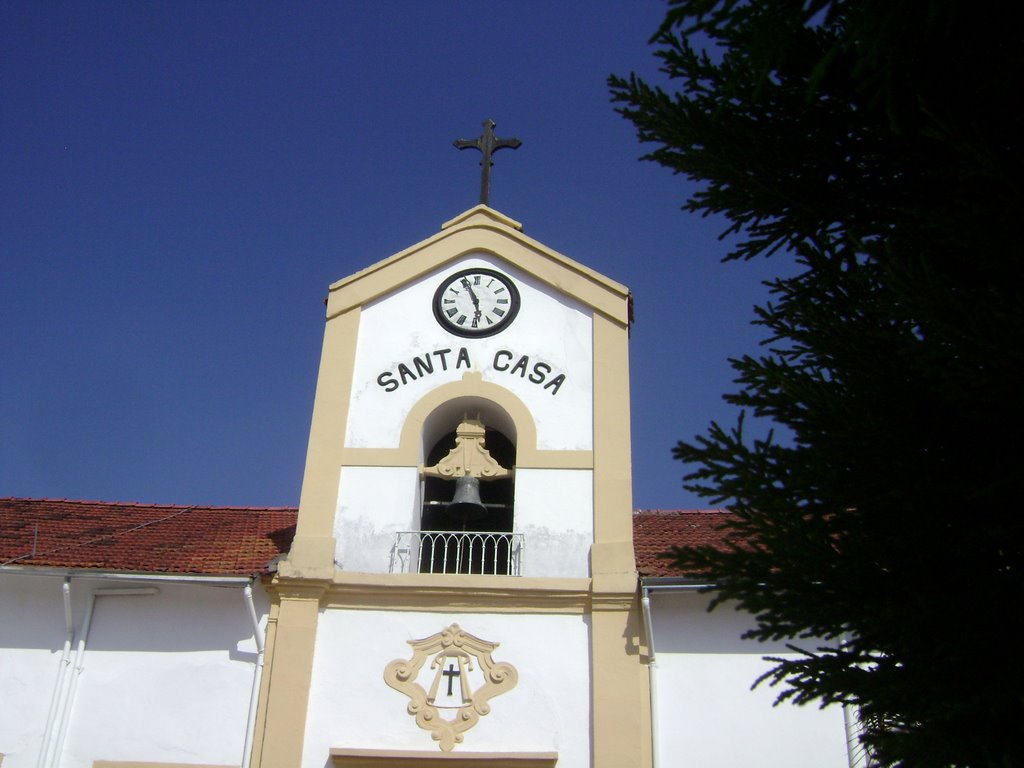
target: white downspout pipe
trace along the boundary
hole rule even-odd
[[[647,638],[649,679],[652,754],[652,768],[658,768],[660,762],[659,757],[660,745],[658,728],[657,691],[657,672],[656,657],[651,610],[650,589],[644,586],[641,601],[645,633]]]
[[[849,768],[861,768],[862,763],[857,754],[857,747],[859,746],[858,727],[856,716],[851,705],[846,704],[842,705],[845,731],[848,763]]]
[[[251,582],[243,589],[243,596],[253,628],[254,637],[257,648],[257,655],[247,718],[241,768],[249,768],[250,764],[254,738],[255,723],[259,699],[261,678],[264,665],[265,639],[254,607],[252,584]]]
[[[44,768],[53,742],[53,733],[55,718],[62,702],[74,633],[71,604],[70,576],[64,578],[62,585],[62,594],[65,622],[65,635],[60,662],[45,726],[39,754],[36,764],[38,768]]]
[[[95,589],[90,592],[82,629],[78,640],[74,664],[63,708],[59,718],[56,742],[49,763],[50,768],[56,767],[61,755],[77,687],[78,679],[83,669],[82,663],[90,630],[97,598],[103,596],[135,596],[156,594],[158,590],[154,587],[134,589]]]
[[[657,768],[661,762],[660,757],[660,744],[657,707],[658,695],[656,654],[650,595],[656,591],[665,591],[676,592],[695,591],[707,588],[710,584],[685,581],[679,581],[670,583],[654,584],[642,584],[642,592],[641,603],[644,626],[647,637],[651,720],[652,758],[652,768]]]

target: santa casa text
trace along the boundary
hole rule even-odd
[[[473,366],[468,348],[462,347],[457,350],[449,348],[439,349],[414,357],[407,363],[399,363],[395,369],[382,372],[376,377],[377,384],[387,392],[393,392],[412,381],[439,372],[462,369],[472,370]],[[490,366],[494,371],[525,379],[556,395],[566,378],[564,373],[556,373],[552,366],[544,361],[532,360],[529,355],[521,355],[505,349],[500,349],[495,352]]]

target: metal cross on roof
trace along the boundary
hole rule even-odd
[[[492,155],[496,151],[503,148],[517,149],[522,143],[518,138],[500,139],[496,137],[493,130],[496,124],[493,120],[487,119],[482,123],[484,130],[481,136],[474,140],[460,139],[453,142],[454,146],[458,149],[476,148],[483,154],[480,163],[482,168],[480,202],[485,205],[489,204],[490,170],[493,164]]]

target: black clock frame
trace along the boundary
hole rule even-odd
[[[441,327],[456,335],[467,338],[482,338],[494,335],[502,331],[512,323],[519,312],[521,301],[519,291],[512,279],[507,275],[492,269],[480,267],[470,267],[446,276],[435,291],[432,304],[433,312],[435,318]],[[510,299],[510,305],[506,314],[498,324],[484,328],[465,328],[452,323],[442,309],[442,298],[445,291],[453,282],[465,276],[476,274],[490,275],[500,280],[508,290]]]

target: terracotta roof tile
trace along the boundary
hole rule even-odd
[[[0,498],[0,565],[219,575],[268,574],[271,560],[287,553],[294,535],[297,516],[296,508],[277,508],[162,505],[58,499]],[[635,554],[639,575],[649,577],[687,576],[658,555],[673,546],[722,545],[726,536],[718,529],[730,514],[723,510],[637,510],[633,518]]]
[[[637,510],[633,517],[634,546],[637,566],[640,575],[646,577],[684,577],[691,575],[674,566],[670,560],[658,557],[674,546],[687,547],[707,545],[724,546],[728,538],[721,528],[722,524],[729,519],[731,513],[725,510]]]
[[[269,573],[269,561],[287,552],[294,536],[297,510],[293,508],[269,508],[159,505],[47,499],[0,498],[0,565],[222,575],[248,575]]]

